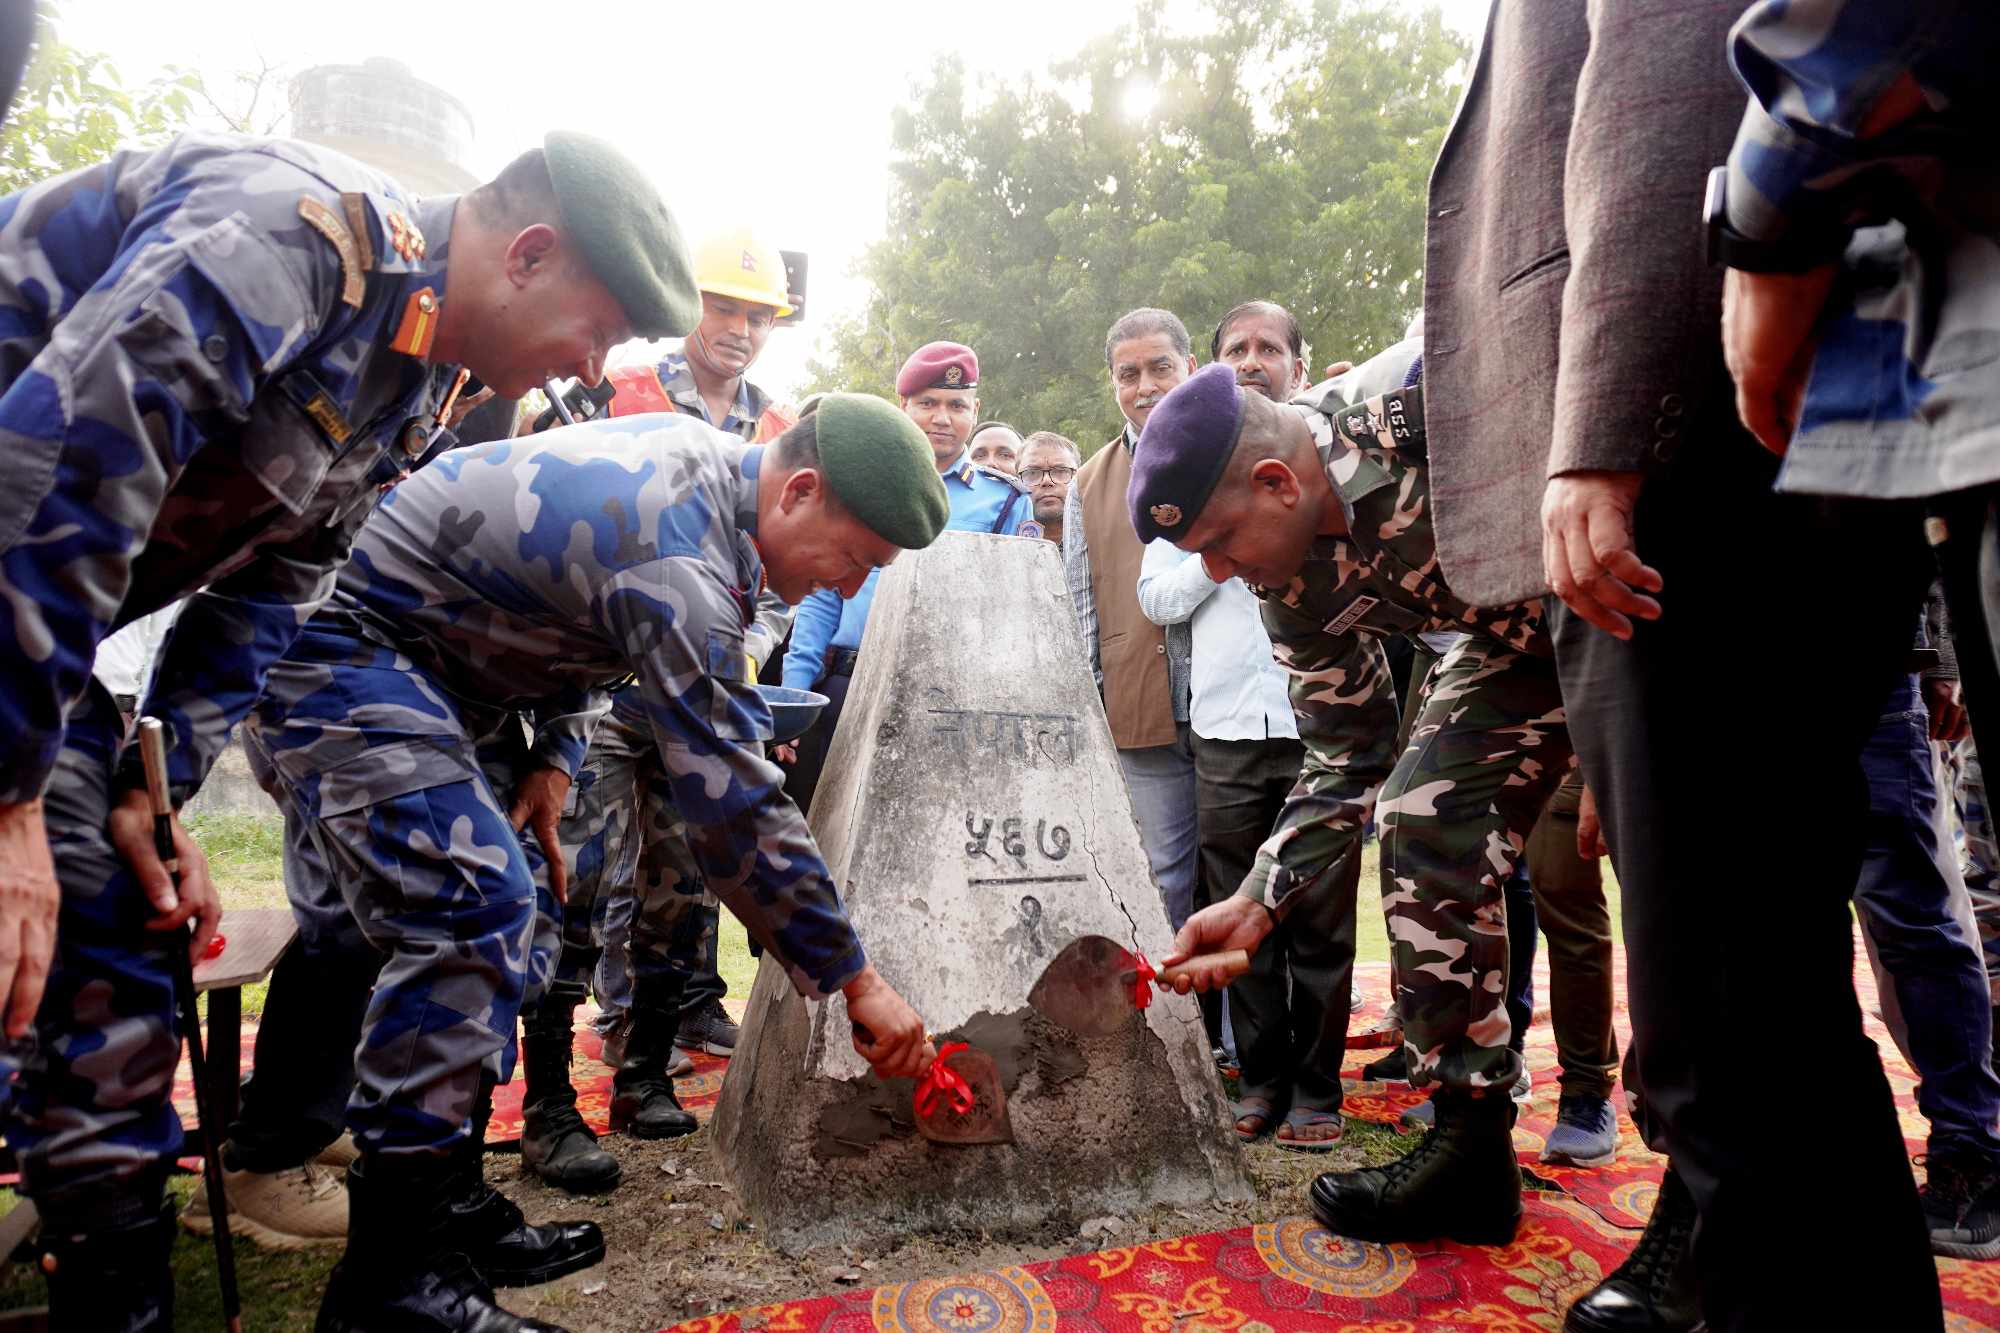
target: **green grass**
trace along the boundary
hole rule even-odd
[[[283,878],[283,822],[276,816],[216,814],[192,817],[185,823],[189,834],[203,850],[226,915],[230,909],[279,908],[288,907]],[[268,982],[257,982],[240,988],[243,1018],[253,1022],[260,1018],[268,990]],[[221,933],[229,934],[226,919]],[[201,1008],[206,1016],[205,996]]]

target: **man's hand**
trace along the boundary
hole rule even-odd
[[[1580,798],[1577,828],[1577,851],[1581,859],[1591,861],[1609,855],[1609,849],[1603,835],[1601,822],[1594,793],[1585,785]]]
[[[1772,453],[1783,456],[1796,429],[1817,343],[1816,328],[1837,274],[1837,265],[1829,264],[1801,273],[1749,273],[1730,268],[1725,275],[1722,315],[1725,360],[1736,385],[1736,406],[1743,425]]]
[[[472,412],[483,406],[494,398],[496,392],[489,386],[484,386],[477,392],[470,394],[461,394],[455,402],[445,423],[447,427],[455,430]]]
[[[1545,490],[1542,508],[1544,574],[1552,590],[1574,612],[1593,625],[1621,639],[1631,638],[1631,617],[1655,621],[1661,614],[1660,604],[1650,595],[1663,589],[1662,576],[1638,557],[1632,532],[1632,515],[1644,477],[1639,472],[1579,471],[1551,478]]]
[[[40,798],[28,802],[0,804],[0,1004],[4,1004],[4,1029],[8,1039],[19,1039],[29,1030],[44,991],[54,947],[60,899]]]
[[[568,878],[560,841],[560,821],[571,784],[570,776],[557,767],[550,766],[533,769],[516,784],[509,820],[517,835],[525,826],[530,826],[547,862],[552,892],[559,903],[566,903]]]
[[[1925,678],[1922,683],[1925,704],[1929,715],[1929,735],[1932,740],[1949,744],[1958,742],[1969,734],[1969,718],[1963,703],[1959,681],[1939,678]]]
[[[797,741],[774,745],[770,752],[771,758],[777,763],[788,766],[796,763],[798,756]]]
[[[178,862],[178,889],[156,852],[153,836],[154,813],[145,789],[126,790],[110,812],[107,829],[110,842],[128,864],[158,915],[147,923],[148,930],[170,931],[194,921],[190,953],[191,964],[200,962],[219,925],[223,913],[204,854],[184,830],[176,813],[170,820],[173,844]]]
[[[1330,379],[1346,373],[1353,368],[1354,364],[1351,360],[1340,360],[1328,364],[1323,373],[1323,378]]]
[[[935,1049],[926,1038],[922,1017],[869,965],[842,988],[853,1029],[852,1039],[855,1050],[868,1061],[879,1078],[920,1078],[935,1060]]]
[[[1232,978],[1221,966],[1205,966],[1201,957],[1241,949],[1253,954],[1275,925],[1270,912],[1255,899],[1238,895],[1212,905],[1190,916],[1177,934],[1171,951],[1158,962],[1161,969],[1189,963],[1188,969],[1171,983],[1174,990],[1182,995],[1192,990],[1205,992],[1222,989]]]

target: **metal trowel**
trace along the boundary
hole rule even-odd
[[[956,1042],[941,1046],[938,1062],[961,1081],[959,1087],[944,1086],[928,1089],[922,1081],[913,1100],[914,1121],[920,1135],[933,1142],[952,1144],[996,1144],[1016,1141],[1008,1114],[1006,1095],[996,1063],[988,1053]],[[926,1090],[934,1092],[926,1105]]]
[[[1108,1036],[1123,1030],[1140,1005],[1136,997],[1144,962],[1141,956],[1102,935],[1084,935],[1064,947],[1048,965],[1028,996],[1031,1007],[1051,1021],[1083,1036]],[[1233,979],[1249,969],[1248,952],[1234,949],[1225,953],[1199,956],[1204,963],[1220,964]],[[1194,959],[1156,972],[1158,982],[1170,984],[1193,966]]]
[[[963,1042],[940,1042],[933,1071],[917,1082],[912,1105],[913,1121],[920,1135],[933,1142],[964,1145],[1010,1143],[1017,1141],[1007,1112],[1007,1098],[998,1068],[992,1056]],[[873,1041],[872,1035],[859,1023],[850,1024],[863,1041]]]

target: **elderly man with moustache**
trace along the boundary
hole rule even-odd
[[[1164,309],[1140,308],[1118,319],[1107,333],[1105,355],[1115,401],[1125,422],[1123,429],[1079,470],[1065,505],[1063,547],[1069,592],[1090,657],[1152,870],[1170,920],[1177,927],[1190,915],[1198,869],[1195,772],[1188,722],[1191,637],[1186,625],[1159,626],[1145,616],[1136,594],[1144,546],[1132,528],[1123,500],[1138,439],[1155,404],[1196,369],[1191,341],[1183,321]]]

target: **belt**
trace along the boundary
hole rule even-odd
[[[852,676],[858,657],[858,649],[834,647],[827,651],[823,676]]]

